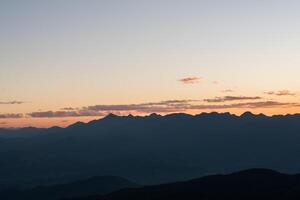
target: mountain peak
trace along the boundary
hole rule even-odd
[[[256,116],[256,115],[249,111],[246,112],[241,115],[241,118],[252,118]]]
[[[151,114],[147,117],[153,117],[151,118],[158,117],[162,116],[156,113],[153,113]]]
[[[78,121],[79,122],[75,122],[75,123],[68,126],[68,128],[73,128],[80,127],[84,125],[85,125],[85,123]]]
[[[228,112],[223,113],[213,112],[208,113],[204,112],[202,113],[194,116],[199,117],[210,117],[212,118],[217,117],[221,117],[219,116],[224,117],[233,117],[236,115],[231,114]]]
[[[110,119],[119,117],[119,116],[112,113],[109,113],[108,115],[103,118],[106,119]]]

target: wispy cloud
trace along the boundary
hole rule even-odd
[[[202,110],[211,109],[216,109],[214,110],[221,109],[240,108],[252,109],[263,108],[269,108],[288,107],[299,107],[300,105],[300,104],[296,103],[288,103],[273,101],[262,101],[258,102],[249,102],[243,103],[225,104],[221,105],[217,104],[211,105],[194,105],[189,108],[192,109]]]
[[[6,114],[0,114],[0,119],[16,118],[22,118],[23,116],[23,114],[17,113],[18,114],[8,113]]]
[[[295,93],[294,93],[288,90],[281,90],[279,91],[274,91],[264,92],[264,93],[269,95],[284,96],[294,96],[297,94]]]
[[[7,105],[21,104],[26,103],[22,101],[0,101],[0,104]]]
[[[224,89],[226,90],[222,90],[221,92],[226,93],[231,93],[236,92],[234,90],[230,89]]]
[[[70,111],[77,110],[75,108],[69,107],[64,107],[66,108],[62,108],[61,110]]]
[[[195,77],[197,76],[193,77],[188,77],[180,79],[179,80],[181,83],[186,84],[192,84],[197,83],[203,78],[199,77]]]
[[[190,106],[192,102],[196,102],[200,100],[166,100],[168,101],[152,102],[137,104],[127,104],[105,105],[102,104],[98,105],[88,106],[80,108],[73,108],[69,107],[66,109],[59,111],[43,111],[28,113],[27,116],[35,118],[44,118],[65,117],[72,117],[95,116],[104,116],[110,113],[118,113],[118,114],[134,112],[141,113],[155,113],[153,112],[162,113],[166,113],[183,111]]]
[[[113,111],[111,112],[118,111],[131,111],[144,113],[161,112],[169,112],[184,111],[192,102],[196,102],[200,100],[166,100],[168,101],[153,102],[137,104],[130,104],[110,105],[98,105],[85,107],[82,109],[86,110],[99,111],[104,111],[108,112]]]
[[[93,116],[105,116],[105,113],[101,113],[96,111],[88,110],[78,110],[74,111],[45,111],[28,113],[27,116],[34,118],[52,118],[69,117],[76,117]]]
[[[33,112],[26,115],[30,117],[37,118],[72,117],[95,116],[104,116],[110,113],[114,113],[119,115],[123,115],[131,113],[149,114],[150,113],[164,113],[185,112],[191,110],[214,110],[227,109],[242,108],[246,109],[269,108],[280,108],[295,107],[299,107],[300,105],[299,103],[289,103],[274,101],[252,101],[262,99],[259,97],[233,97],[230,96],[215,100],[205,103],[198,103],[203,100],[171,100],[165,101],[144,103],[138,104],[130,104],[108,105],[98,105],[88,106],[80,108],[76,108],[72,111],[55,111],[37,112]],[[236,100],[240,100],[247,101],[252,100],[249,102],[225,104],[219,104],[227,101],[234,101]]]
[[[223,97],[217,97],[210,99],[204,99],[205,102],[212,103],[217,103],[231,101],[240,101],[253,100],[257,100],[262,99],[262,97],[254,96],[256,97],[240,96],[227,96]]]

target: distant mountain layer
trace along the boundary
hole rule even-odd
[[[18,200],[22,199],[35,200],[57,200],[65,198],[71,198],[88,196],[93,195],[101,195],[111,193],[111,192],[126,188],[132,188],[137,187],[137,184],[131,182],[127,180],[120,177],[107,176],[103,177],[95,177],[84,180],[74,182],[66,184],[57,185],[51,186],[40,186],[32,189],[24,190],[9,190],[0,192],[0,199],[5,200]]]
[[[105,196],[98,196],[76,199],[77,200],[140,200],[144,199],[151,200],[265,200],[269,199],[276,200],[296,200],[300,199],[300,175],[288,175],[265,169],[254,169],[226,175],[215,175],[189,181],[153,186],[149,186],[141,188],[131,189],[126,189],[109,194]]]
[[[39,185],[60,184],[95,176],[114,175],[127,178],[142,184],[154,184],[184,180],[217,172],[224,173],[250,168],[269,168],[285,172],[294,173],[300,171],[300,115],[273,116],[257,115],[247,112],[241,116],[237,116],[226,113],[205,113],[193,116],[186,114],[173,114],[162,116],[155,114],[143,117],[110,115],[102,119],[93,121],[89,123],[76,123],[66,128],[55,127],[47,129],[28,128],[14,130],[0,129],[0,189],[11,188],[31,188]]]

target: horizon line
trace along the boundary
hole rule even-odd
[[[250,111],[246,111],[242,113],[239,115],[229,112],[219,112],[214,111],[210,112],[201,112],[196,114],[192,114],[184,112],[177,112],[164,114],[156,113],[152,113],[145,115],[132,115],[134,114],[121,115],[113,113],[110,113],[102,117],[85,122],[79,120],[66,126],[55,126],[57,125],[46,127],[29,126],[19,127],[0,127],[0,129],[15,129],[13,130],[31,128],[42,129],[61,128],[67,128],[73,125],[78,123],[87,124],[96,121],[102,120],[111,117],[141,117],[141,118],[154,116],[165,117],[173,115],[180,115],[180,114],[184,115],[188,115],[194,117],[207,114],[220,114],[218,115],[224,114],[228,114],[232,116],[239,117],[241,117],[246,114],[251,115],[256,117],[260,116],[269,117],[267,118],[278,117],[285,117],[289,116],[300,115],[300,113],[295,113],[279,114],[269,115],[264,113],[260,113],[256,114]]]

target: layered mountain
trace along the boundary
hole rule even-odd
[[[138,187],[138,185],[123,178],[119,177],[109,176],[104,177],[93,177],[88,179],[77,181],[70,183],[56,185],[46,186],[41,186],[30,189],[24,190],[8,190],[0,192],[0,199],[6,200],[18,200],[22,199],[35,200],[56,200],[68,198],[74,198],[99,195],[104,195],[121,189],[128,188],[133,188]]]
[[[214,175],[188,181],[153,186],[149,186],[141,188],[126,189],[103,196],[96,196],[77,199],[78,200],[122,200],[126,199],[135,200],[145,199],[150,200],[231,200],[264,200],[268,199],[277,200],[296,200],[300,198],[300,175],[289,175],[266,169],[253,169],[225,175]]]
[[[135,116],[122,116],[110,115],[102,119],[86,123],[76,123],[66,128],[34,129],[0,130],[0,181],[1,189],[11,188],[31,188],[38,185],[61,184],[94,176],[116,175],[143,184],[154,184],[184,180],[217,172],[224,173],[250,168],[269,168],[292,173],[300,171],[300,115],[273,116],[257,115],[248,112],[240,116],[232,115],[228,113],[205,113],[197,115],[179,114],[173,114],[162,116],[155,114],[143,117]]]

